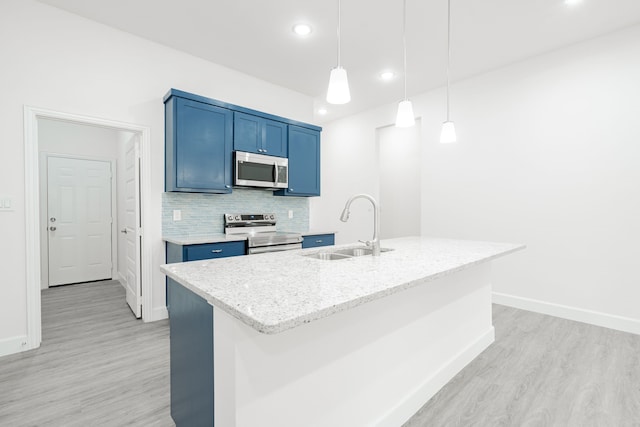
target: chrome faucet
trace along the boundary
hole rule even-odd
[[[350,213],[349,209],[352,202],[359,198],[363,198],[369,200],[372,204],[374,208],[374,230],[373,239],[370,241],[360,241],[364,243],[369,247],[372,247],[372,256],[380,256],[380,241],[379,237],[380,231],[380,226],[379,221],[380,213],[378,204],[375,199],[371,196],[366,194],[358,194],[353,196],[347,201],[344,209],[339,219],[343,222],[347,222],[349,218]]]

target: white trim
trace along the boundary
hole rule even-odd
[[[493,292],[492,297],[493,303],[549,315],[566,319],[585,323],[621,331],[630,333],[640,335],[640,319],[631,318],[564,305],[510,295],[501,293]]]
[[[13,337],[1,340],[0,341],[0,357],[16,353],[27,350],[28,339],[26,335],[22,336]]]
[[[416,388],[408,393],[406,398],[374,423],[377,426],[398,426],[408,421],[411,416],[415,414],[416,410],[421,407],[465,367],[494,342],[495,338],[495,330],[493,326],[489,330],[456,355],[450,359],[436,372],[430,377],[423,382]]]
[[[167,307],[165,306],[161,307],[157,307],[153,309],[153,313],[152,316],[154,321],[166,319],[169,317]]]
[[[143,171],[141,180],[142,214],[143,224],[147,225],[152,223],[151,212],[143,207],[151,190],[150,170],[151,168],[150,131],[149,127],[110,120],[31,107],[24,105],[25,181],[26,274],[27,298],[27,343],[21,350],[37,348],[41,342],[40,239],[39,221],[40,217],[38,131],[37,122],[39,118],[44,118],[104,127],[138,133],[140,138]],[[143,255],[142,265],[143,321],[149,321],[155,320],[152,305],[152,243],[143,239],[142,249]]]

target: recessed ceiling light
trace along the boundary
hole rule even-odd
[[[380,73],[380,78],[384,81],[388,81],[393,80],[396,76],[396,74],[392,71],[385,71]]]
[[[582,0],[564,0],[564,3],[567,5],[571,6],[576,5],[582,3]]]
[[[317,110],[318,114],[322,115],[326,115],[328,112],[328,110],[326,108],[322,107]]]
[[[299,23],[295,25],[294,25],[292,29],[294,33],[300,36],[305,36],[309,35],[312,31],[312,29],[310,25],[303,23]]]

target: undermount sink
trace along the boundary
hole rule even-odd
[[[311,254],[304,254],[301,256],[323,260],[338,260],[369,255],[371,255],[373,251],[371,248],[358,247],[356,248],[352,248],[342,249],[331,251],[327,251],[319,252]],[[391,251],[394,249],[386,248],[381,248],[381,252],[386,252]]]

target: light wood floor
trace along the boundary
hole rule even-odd
[[[13,426],[174,426],[169,411],[169,344],[168,321],[145,323],[135,318],[126,304],[124,289],[116,280],[52,288],[42,291],[42,345],[38,349],[0,358],[0,426]]]
[[[477,426],[640,427],[640,336],[615,331],[506,307],[494,305],[495,343],[463,370],[406,423],[405,427]],[[113,281],[54,288],[43,291],[43,344],[36,350],[0,358],[0,426],[173,426],[169,412],[168,321],[145,324],[133,318],[125,302],[123,288]]]
[[[496,341],[436,394],[404,427],[431,426],[490,426],[619,427],[640,427],[640,336],[506,307],[494,304],[493,313]]]

